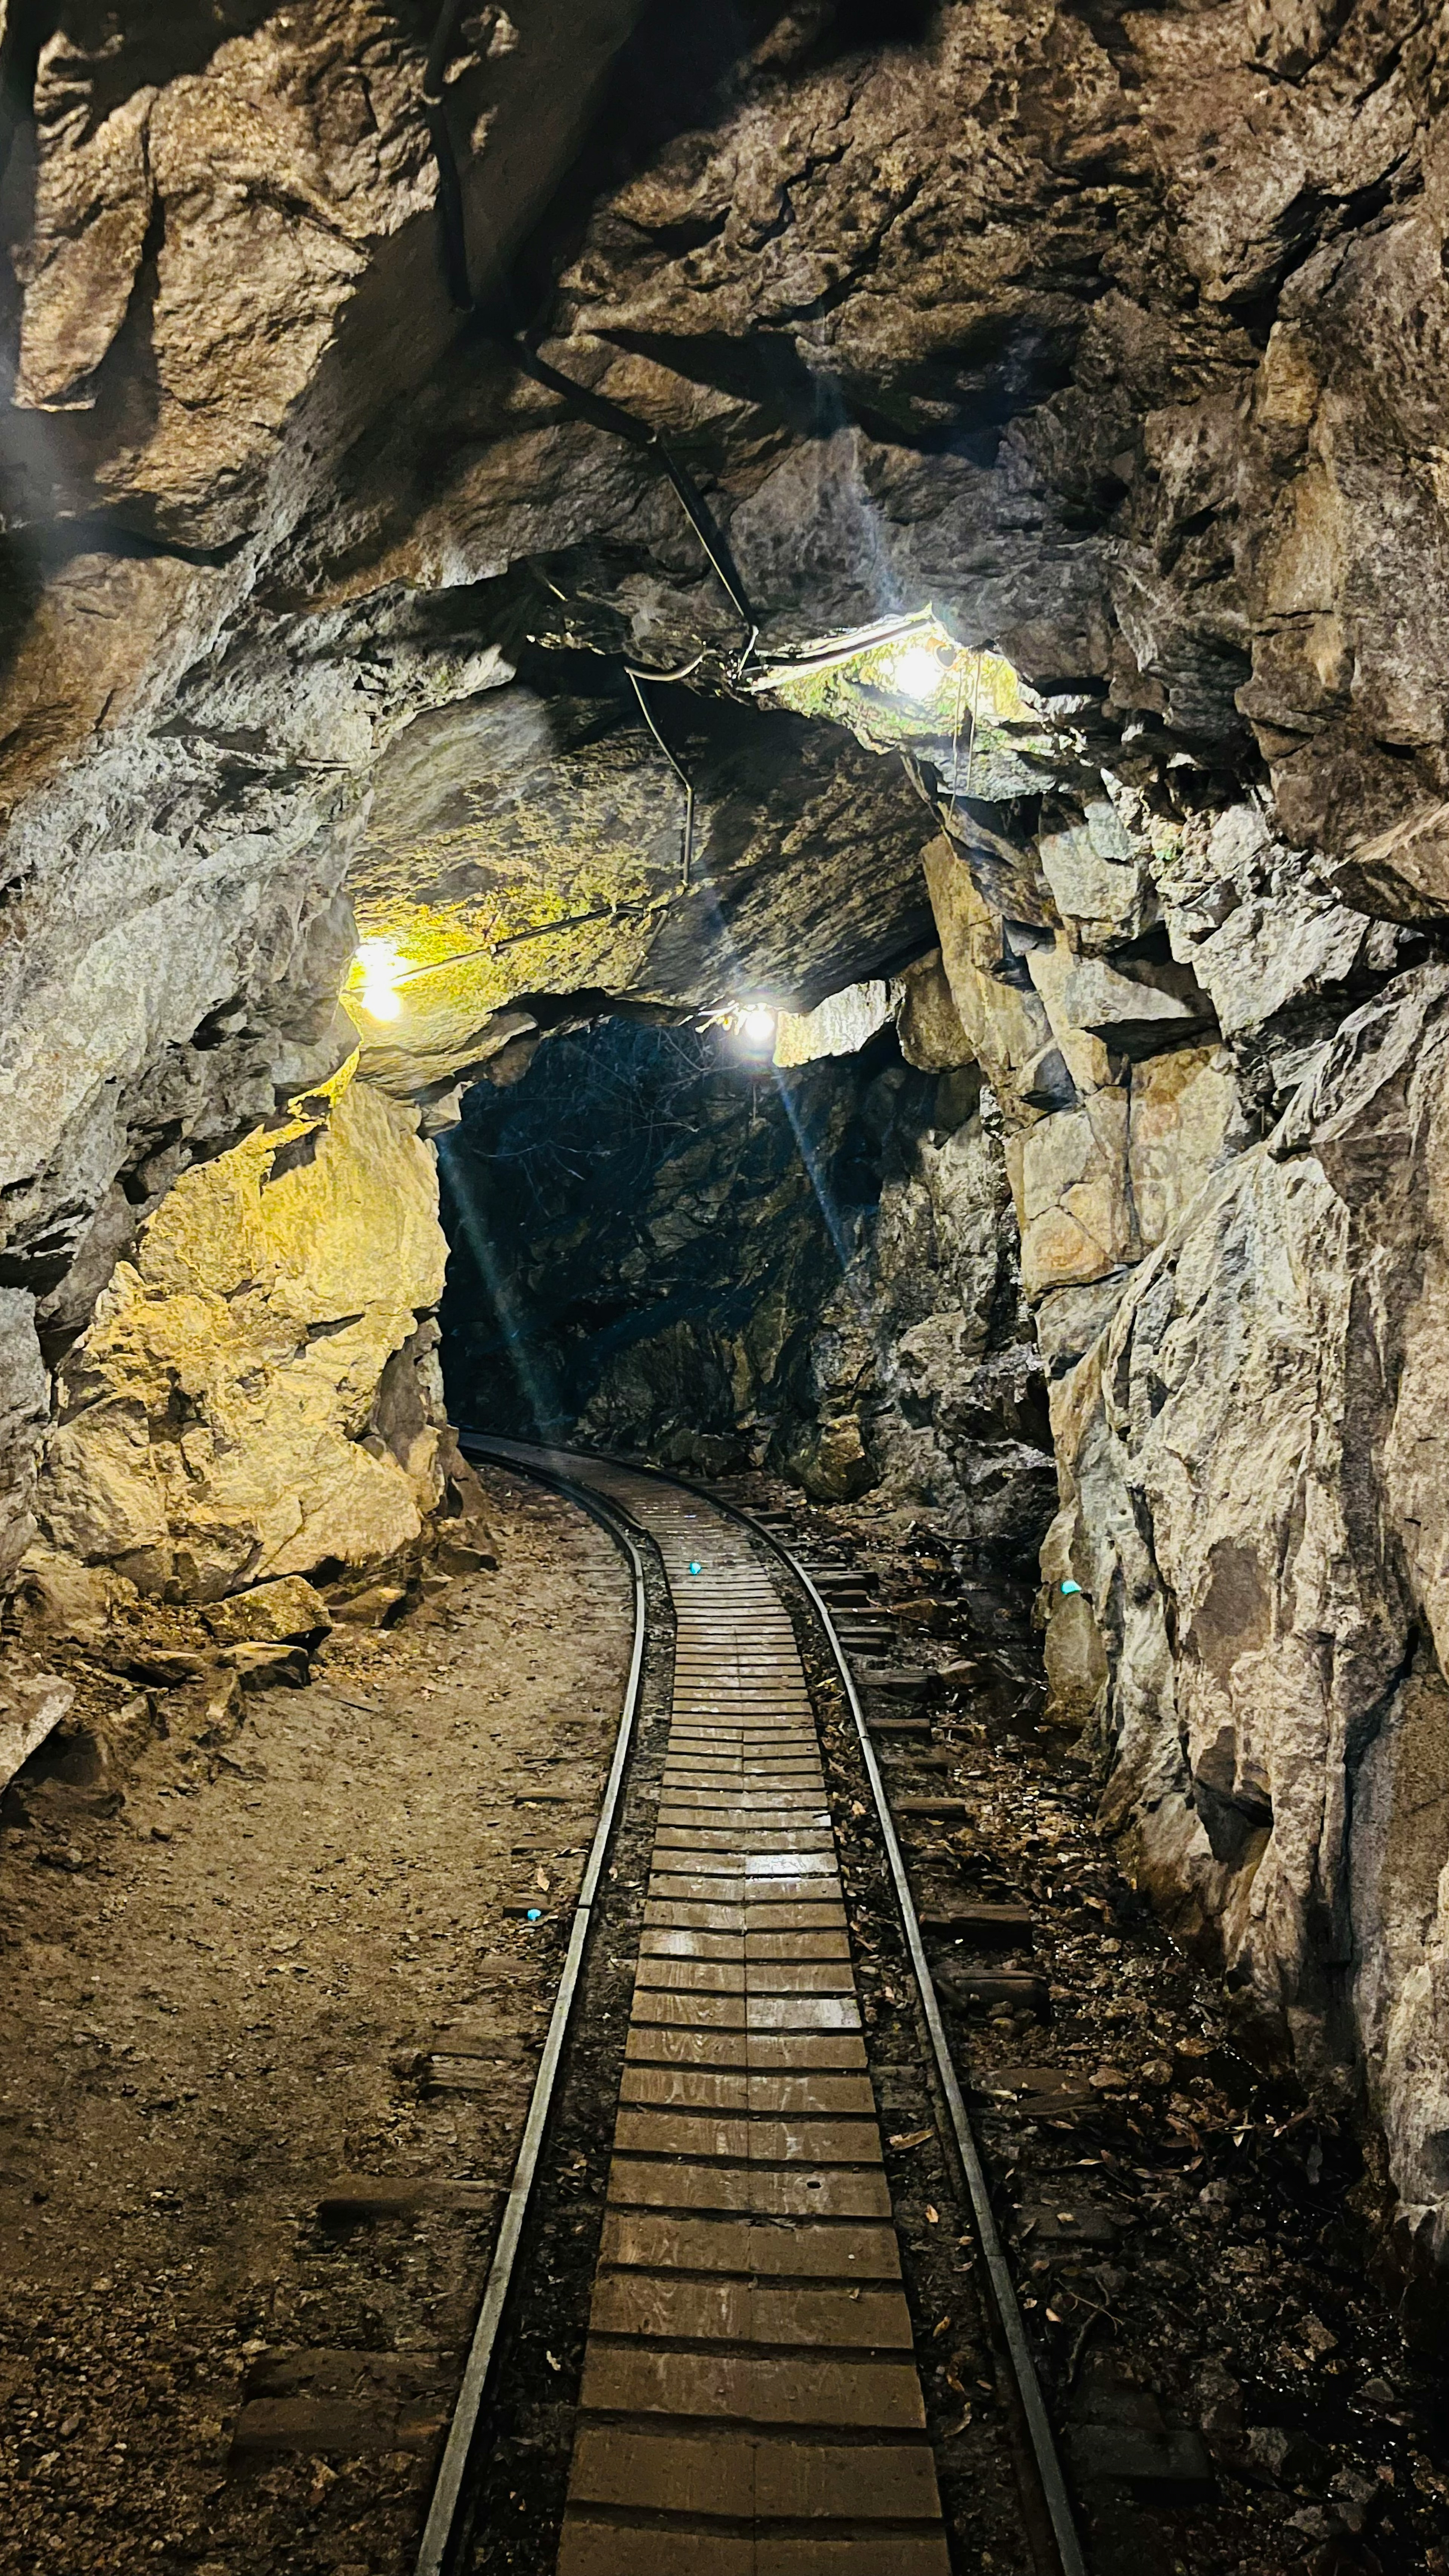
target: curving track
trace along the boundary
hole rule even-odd
[[[529,2203],[631,1751],[647,1625],[641,1533],[658,1549],[676,1620],[672,1703],[557,2560],[558,2576],[947,2576],[951,2564],[892,2212],[814,1706],[787,1601],[788,1583],[801,1585],[846,1692],[885,1848],[947,2136],[971,2215],[1021,2439],[1023,2566],[1081,2576],[1083,2561],[955,2068],[940,2019],[886,1794],[844,1651],[819,1589],[770,1532],[731,1507],[652,1472],[502,1443],[469,1446],[559,1486],[605,1523],[633,1562],[636,1644],[620,1734],[522,2150],[419,2560],[419,2576],[439,2576],[455,2561],[460,2502],[518,2262]]]

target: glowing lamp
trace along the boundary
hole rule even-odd
[[[404,968],[391,941],[369,938],[360,943],[355,957],[363,978],[359,998],[362,1008],[373,1018],[382,1021],[394,1020],[400,1016],[403,1003],[395,987]]]
[[[943,665],[937,654],[923,645],[916,644],[903,649],[894,664],[892,674],[893,684],[898,691],[918,701],[927,700],[937,693],[945,676]]]
[[[765,1008],[753,1007],[743,1011],[738,1022],[739,1033],[747,1045],[753,1050],[773,1049],[777,1025],[775,1013]]]

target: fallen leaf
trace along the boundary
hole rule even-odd
[[[906,2151],[919,2147],[932,2138],[934,2131],[929,2126],[918,2130],[890,2135],[888,2142],[890,2147],[895,2150]]]

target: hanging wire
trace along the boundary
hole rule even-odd
[[[548,362],[517,333],[496,333],[496,345],[530,378],[561,397],[579,417],[657,458],[695,531],[708,562],[746,631],[746,641],[735,659],[740,670],[751,660],[758,638],[760,625],[729,543],[689,471],[657,431],[607,397],[581,385]],[[480,309],[471,282],[461,181],[446,112],[446,69],[464,0],[444,0],[429,49],[423,83],[423,95],[439,173],[439,206],[450,291],[458,308],[471,314]]]
[[[604,920],[644,918],[652,908],[648,902],[600,905],[586,912],[549,921],[475,943],[434,960],[404,969],[391,978],[393,988],[442,972],[454,966],[492,955],[500,949],[577,929]]]
[[[979,707],[984,651],[978,651],[974,679],[971,730],[968,752],[965,798],[969,803],[971,788],[971,780],[979,721]]]
[[[464,0],[443,0],[425,65],[422,95],[438,174],[440,211],[448,285],[453,304],[464,311],[475,308],[468,263],[465,214],[461,179],[446,110],[446,70]]]
[[[646,675],[626,666],[631,684],[647,727],[683,787],[685,796],[681,870],[681,891],[688,891],[691,884],[694,839],[695,793],[693,782],[660,729],[646,695]]]
[[[496,344],[531,379],[561,396],[579,417],[658,459],[695,531],[707,559],[747,633],[747,641],[735,658],[736,676],[752,658],[760,627],[729,544],[690,474],[656,430],[636,418],[609,398],[578,384],[541,357],[522,337],[504,334]]]
[[[963,651],[960,662],[953,734],[951,791],[948,812],[953,817],[956,809],[960,771],[959,748],[965,700],[966,672],[966,658]]]

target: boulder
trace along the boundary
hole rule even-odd
[[[35,1531],[31,1507],[42,1441],[49,1414],[49,1384],[35,1329],[35,1299],[23,1289],[0,1287],[0,1584],[13,1573]]]
[[[1002,918],[979,892],[963,857],[944,836],[929,843],[924,855],[926,879],[940,942],[940,954],[955,1009],[971,1051],[997,1089],[1010,1092],[1014,1073],[1036,1059],[1054,1034],[1044,1006],[1024,980],[1005,980]]]
[[[1050,1289],[1088,1284],[1139,1258],[1142,1246],[1128,1173],[1129,1094],[1115,1086],[1090,1093],[1076,1110],[1049,1117],[1008,1141],[1007,1157],[1022,1230],[1022,1290],[1033,1301]]]
[[[43,1671],[27,1674],[13,1671],[0,1685],[0,1789],[4,1786],[65,1718],[75,1702],[75,1687],[59,1675]]]
[[[124,1599],[136,1600],[136,1592],[108,1568],[86,1565],[37,1543],[28,1550],[17,1571],[14,1596],[15,1615],[27,1633],[47,1635],[93,1646],[101,1641],[114,1610]]]
[[[1157,918],[1157,896],[1150,869],[1151,849],[1133,839],[1110,797],[1087,798],[1081,820],[1063,820],[1040,834],[1038,844],[1042,868],[1061,918],[1073,922],[1079,942],[1090,948],[1136,939]]]
[[[829,996],[807,1014],[781,1013],[778,1018],[773,1062],[782,1067],[803,1064],[833,1056],[855,1054],[891,1020],[891,989],[880,980],[850,985]]]
[[[332,1622],[328,1607],[319,1593],[301,1576],[292,1576],[239,1592],[205,1610],[206,1627],[225,1646],[285,1640],[313,1643],[329,1632]]]
[[[1051,944],[1033,944],[1027,959],[1032,981],[1041,997],[1058,1044],[1069,1049],[1075,1032],[1096,1040],[1113,1056],[1145,1057],[1218,1030],[1211,1001],[1199,985],[1191,966],[1164,954],[1145,954],[1142,947],[1108,957],[1079,953],[1073,937],[1062,931]],[[1156,941],[1166,948],[1165,934],[1158,932]]]
[[[211,1601],[267,1578],[334,1564],[366,1566],[416,1541],[442,1495],[435,1329],[416,1320],[439,1296],[446,1248],[438,1221],[434,1157],[416,1136],[416,1114],[357,1082],[343,1089],[326,1120],[287,1121],[184,1176],[143,1230],[134,1262],[122,1264],[61,1374],[61,1416],[46,1456],[37,1506],[49,1545],[88,1564],[110,1564],[147,1591]]]
[[[1247,1141],[1239,1088],[1225,1050],[1218,1046],[1177,1050],[1154,1056],[1131,1068],[1128,1115],[1128,1168],[1134,1209],[1143,1246],[1150,1249],[1162,1241],[1210,1179]]]
[[[939,949],[905,970],[892,985],[897,1027],[903,1056],[909,1065],[928,1071],[944,1071],[967,1066],[974,1061],[972,1047],[957,1010]]]
[[[359,1591],[334,1595],[330,1604],[332,1618],[338,1623],[363,1627],[379,1627],[407,1598],[406,1587],[395,1583],[380,1583],[367,1586]]]

